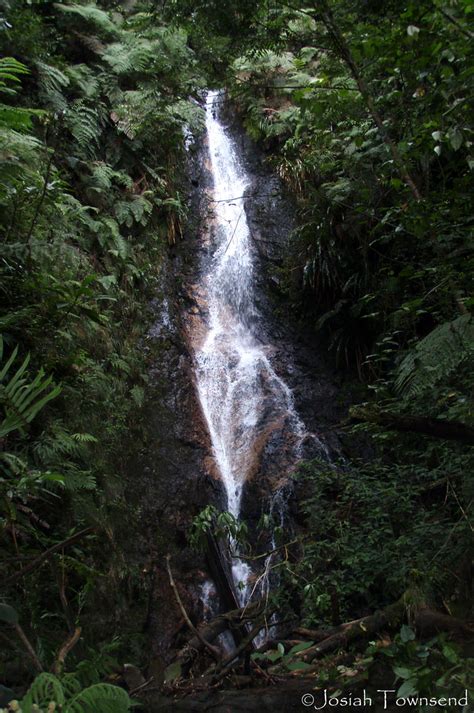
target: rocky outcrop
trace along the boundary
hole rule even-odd
[[[211,452],[209,438],[195,390],[193,351],[202,336],[207,315],[206,300],[199,279],[200,266],[210,257],[211,251],[206,227],[213,219],[209,196],[210,178],[207,165],[205,140],[190,151],[188,172],[189,221],[181,241],[171,248],[164,262],[154,307],[156,319],[144,346],[148,353],[150,370],[145,409],[146,445],[131,467],[130,501],[139,509],[143,527],[138,541],[133,545],[136,561],[141,562],[149,593],[148,610],[144,632],[149,642],[149,669],[157,679],[182,641],[186,628],[166,575],[165,558],[168,551],[182,601],[192,620],[197,624],[202,616],[201,590],[208,576],[205,558],[190,549],[187,536],[193,519],[208,503],[224,506],[223,491]],[[244,203],[258,260],[256,296],[262,319],[259,331],[272,346],[269,356],[277,373],[291,387],[297,408],[309,432],[303,449],[306,458],[321,452],[321,440],[332,450],[337,450],[338,442],[331,429],[339,417],[332,374],[315,339],[297,329],[278,281],[278,273],[294,224],[291,203],[283,194],[281,184],[265,168],[257,152],[234,121],[231,128],[243,148],[253,182]],[[272,496],[284,486],[285,497],[294,491],[288,477],[294,462],[293,444],[289,440],[284,417],[272,418],[271,403],[263,407],[250,476],[244,489],[242,515],[255,535],[261,514],[271,509]],[[260,537],[260,546],[266,548],[269,542]]]

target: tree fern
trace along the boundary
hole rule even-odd
[[[441,380],[450,376],[462,362],[474,355],[474,321],[470,315],[464,315],[452,321],[446,322],[438,326],[416,345],[404,358],[398,368],[395,380],[395,386],[396,392],[405,396],[417,395],[425,391]]]

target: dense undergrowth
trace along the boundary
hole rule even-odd
[[[192,99],[202,82],[184,32],[168,28],[149,2],[134,3],[132,8],[113,4],[27,4],[13,0],[2,4],[0,79],[0,128],[1,340],[0,553],[2,565],[0,676],[3,682],[24,688],[36,669],[62,671],[65,641],[76,645],[67,658],[69,671],[81,660],[75,685],[69,685],[68,696],[110,674],[119,643],[113,638],[127,628],[122,615],[132,607],[133,564],[125,560],[118,544],[126,528],[128,538],[136,523],[125,497],[127,460],[131,445],[141,439],[140,416],[147,370],[141,342],[151,319],[147,305],[156,292],[164,253],[179,237],[185,208],[181,194],[186,134],[202,124],[202,112]],[[136,626],[127,639],[128,652],[140,637]],[[52,695],[61,684],[42,681]],[[82,626],[81,641],[73,637]],[[54,546],[51,556],[40,558]]]
[[[146,306],[156,287],[165,246],[179,239],[184,210],[180,189],[186,131],[200,126],[202,112],[190,99],[204,85],[203,72],[225,86],[248,132],[258,142],[299,208],[299,221],[278,276],[298,321],[319,333],[336,365],[361,381],[363,407],[354,408],[351,440],[371,443],[370,462],[351,457],[331,465],[315,461],[304,465],[299,476],[305,493],[303,543],[284,568],[278,606],[310,627],[325,627],[368,614],[416,591],[417,601],[467,622],[472,619],[472,402],[472,215],[470,209],[474,163],[472,128],[472,3],[466,0],[447,2],[388,2],[321,0],[313,4],[172,0],[159,13],[153,3],[33,4],[2,2],[0,81],[0,165],[1,302],[0,553],[3,564],[0,671],[5,681],[19,690],[41,669],[56,672],[38,679],[23,708],[55,698],[67,710],[127,710],[128,701],[108,689],[89,689],[113,671],[118,634],[131,626],[133,572],[119,550],[121,530],[135,525],[123,493],[128,441],[140,438],[139,412],[146,384],[146,367],[139,343],[148,323]],[[414,690],[431,690],[450,664],[458,687],[467,685],[465,652],[441,639],[416,643],[406,628],[384,646]],[[140,633],[127,636],[126,650],[140,653]],[[73,644],[66,663],[74,678],[63,678],[64,644]],[[321,667],[321,677],[338,683],[342,672]],[[377,655],[375,643],[365,656],[370,666]],[[53,546],[55,555],[37,560]]]
[[[353,408],[344,430],[352,432],[347,444],[363,441],[372,455],[368,462],[354,455],[330,465],[316,461],[304,464],[299,475],[306,494],[303,550],[288,563],[281,599],[308,627],[325,627],[368,614],[416,590],[417,606],[428,605],[468,622],[472,619],[472,407],[474,332],[472,317],[473,222],[470,201],[474,163],[472,125],[472,3],[464,0],[450,2],[320,2],[308,3],[236,3],[219,9],[208,3],[193,4],[191,41],[206,62],[225,75],[228,92],[248,133],[265,150],[268,162],[297,202],[300,220],[277,276],[302,326],[311,326],[327,346],[332,362],[361,379],[360,406]],[[178,0],[173,6],[185,19],[190,17],[190,4]],[[218,60],[223,45],[232,60],[225,68]],[[442,658],[431,662],[439,677],[447,664]]]

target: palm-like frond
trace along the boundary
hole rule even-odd
[[[463,362],[474,355],[474,319],[469,315],[464,315],[452,321],[446,322],[438,326],[416,345],[404,358],[398,368],[395,380],[395,386],[396,392],[405,396],[418,395],[430,388],[441,380],[450,376],[459,366]]]
[[[0,425],[0,437],[4,437],[9,433],[16,430],[22,431],[25,426],[29,424],[46,404],[60,393],[61,389],[58,385],[44,395],[45,391],[52,385],[52,376],[46,377],[43,368],[39,370],[33,381],[29,382],[27,374],[27,369],[30,359],[29,354],[24,360],[13,376],[7,378],[8,374],[16,359],[18,352],[18,347],[16,347],[0,371],[0,398],[4,411],[4,418]],[[3,356],[3,340],[0,336],[0,363]]]
[[[50,65],[41,61],[37,61],[36,65],[38,73],[38,82],[40,98],[46,107],[58,112],[66,110],[68,103],[63,91],[70,83],[69,78],[58,67]]]
[[[118,31],[116,26],[107,13],[93,4],[83,5],[74,4],[66,5],[57,3],[55,7],[59,10],[82,20],[89,26],[93,26],[96,31],[102,34],[109,35],[115,35]]]

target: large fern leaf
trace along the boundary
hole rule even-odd
[[[65,700],[64,691],[60,681],[55,675],[48,673],[40,673],[34,680],[25,696],[21,702],[21,707],[22,713],[32,713],[36,710],[41,709],[46,709],[50,702],[54,702],[63,707]]]
[[[105,11],[93,4],[83,5],[76,4],[66,5],[58,2],[55,7],[59,10],[81,19],[88,25],[94,27],[97,32],[107,35],[117,35],[118,29]]]
[[[0,402],[3,406],[5,416],[0,424],[0,437],[4,437],[9,433],[16,430],[21,430],[32,421],[41,409],[52,399],[60,393],[61,389],[58,385],[44,395],[45,391],[52,385],[52,377],[45,377],[44,371],[40,369],[31,383],[26,374],[30,358],[29,354],[24,360],[13,376],[7,378],[8,374],[16,359],[18,352],[18,347],[16,347],[0,371]],[[0,336],[0,364],[3,356],[3,340]]]
[[[474,319],[469,315],[464,315],[454,320],[443,323],[437,327],[418,343],[404,358],[398,368],[395,380],[395,389],[397,393],[406,396],[418,395],[452,374],[461,363],[474,355]]]
[[[69,78],[57,67],[49,65],[41,61],[37,61],[36,65],[38,73],[39,92],[42,102],[49,108],[57,112],[66,110],[68,103],[63,91],[70,83]]]
[[[129,696],[125,690],[116,686],[109,684],[95,684],[82,691],[71,700],[64,709],[64,713],[129,713],[131,702]]]
[[[97,146],[101,134],[104,121],[104,114],[102,105],[99,104],[93,108],[84,104],[81,99],[68,108],[66,115],[65,122],[75,140],[77,146],[81,151],[87,155],[93,155]]]

